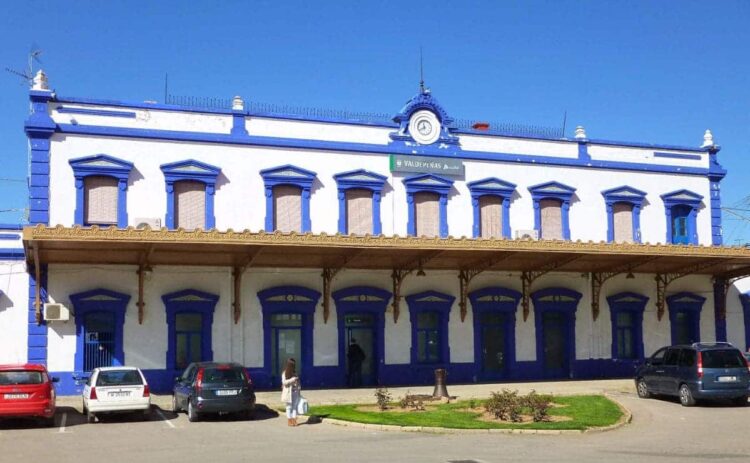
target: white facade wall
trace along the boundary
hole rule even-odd
[[[11,363],[25,363],[27,358],[27,336],[29,293],[29,277],[24,260],[10,260],[0,260],[0,364]],[[21,232],[17,230],[5,230],[0,228],[0,234],[7,238],[17,235],[18,239],[4,239],[0,241],[0,248],[19,251],[24,248],[20,239]]]

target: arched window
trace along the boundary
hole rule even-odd
[[[74,308],[76,331],[76,350],[74,364],[75,372],[87,372],[99,367],[114,366],[120,366],[125,364],[123,344],[123,329],[126,309],[131,296],[104,289],[96,289],[90,291],[69,295]]]
[[[213,360],[212,341],[212,330],[213,316],[219,296],[197,290],[189,289],[163,295],[162,300],[165,306],[168,334],[168,345],[166,357],[167,370],[180,371],[192,362]]]

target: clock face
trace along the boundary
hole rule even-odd
[[[409,123],[409,133],[416,142],[420,144],[431,144],[437,141],[440,136],[440,124],[435,114],[427,110],[422,110],[414,113],[411,117]]]

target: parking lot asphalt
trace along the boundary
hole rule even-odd
[[[357,461],[372,462],[459,462],[544,461],[588,463],[649,461],[668,462],[703,461],[750,462],[750,441],[744,437],[750,412],[750,407],[734,407],[722,404],[690,408],[681,407],[675,399],[638,399],[632,390],[619,391],[617,386],[598,383],[586,387],[606,389],[609,395],[633,412],[633,423],[617,430],[594,434],[564,435],[436,434],[377,431],[319,423],[288,428],[285,419],[272,409],[278,405],[278,393],[266,393],[274,400],[267,403],[271,408],[261,406],[254,421],[239,421],[217,417],[190,424],[184,414],[172,414],[164,403],[168,396],[157,396],[149,421],[139,421],[136,417],[116,416],[89,425],[68,397],[61,400],[54,428],[39,428],[33,423],[17,421],[0,421],[0,462],[42,461],[67,462],[105,461],[109,463],[141,461],[154,462],[258,461],[297,462],[315,459],[333,463]],[[345,396],[356,397],[364,392],[322,391],[312,400],[315,391],[306,391],[313,403]],[[576,386],[555,387],[555,393],[572,393]],[[526,390],[515,385],[489,385],[493,391],[509,386],[514,389]],[[463,389],[457,386],[448,390],[456,396]],[[411,392],[422,393],[422,388],[412,388]],[[471,389],[479,396],[481,389]],[[538,391],[549,391],[537,386]]]

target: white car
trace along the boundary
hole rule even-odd
[[[87,417],[89,423],[94,423],[98,414],[127,412],[140,413],[143,419],[148,419],[150,415],[150,389],[144,376],[138,368],[124,366],[120,367],[107,367],[97,368],[92,371],[83,391],[83,412]]]

